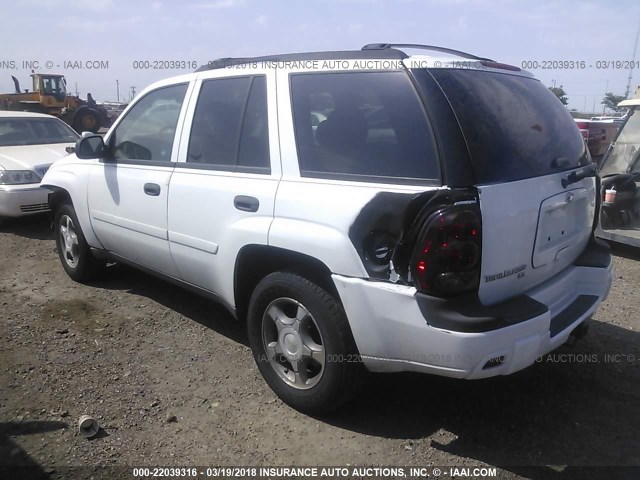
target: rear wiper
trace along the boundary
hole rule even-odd
[[[585,178],[590,177],[596,177],[596,170],[597,166],[593,163],[584,167],[579,170],[571,172],[566,178],[563,178],[561,182],[563,187],[565,188],[569,185],[577,182]]]

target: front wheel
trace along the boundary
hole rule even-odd
[[[89,131],[93,133],[97,133],[101,127],[100,114],[96,110],[89,108],[81,108],[76,114],[73,121],[73,128],[80,134],[85,131]]]
[[[93,256],[83,234],[74,209],[70,204],[64,204],[56,210],[54,221],[55,239],[60,260],[65,271],[74,280],[80,282],[86,282],[96,275],[106,264],[98,260]]]
[[[361,362],[343,309],[333,296],[317,285],[304,278],[292,273],[275,272],[269,275],[259,282],[251,298],[248,315],[248,326],[249,340],[257,366],[270,387],[283,401],[299,411],[315,414],[326,413],[337,408],[356,394],[366,372]]]

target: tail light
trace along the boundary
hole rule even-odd
[[[478,207],[471,205],[444,207],[430,215],[424,224],[411,260],[413,282],[418,290],[434,295],[447,296],[477,290],[479,286],[481,263],[481,219]]]
[[[587,141],[589,140],[589,123],[587,122],[581,122],[577,121],[576,124],[584,140]]]

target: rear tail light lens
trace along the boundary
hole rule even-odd
[[[576,124],[584,140],[588,140],[589,138],[589,126],[587,122],[576,122]]]
[[[442,208],[429,216],[422,230],[412,258],[412,272],[414,285],[423,292],[443,296],[452,295],[477,290],[479,285],[481,262],[481,222],[479,209],[475,206],[457,206]]]

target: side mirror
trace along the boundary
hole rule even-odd
[[[93,135],[94,135],[94,133],[89,131],[84,131],[81,133],[81,137],[87,137]]]
[[[75,146],[75,154],[80,159],[96,159],[105,157],[107,149],[102,136],[94,134],[89,136],[85,136],[78,140]]]

